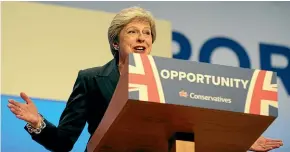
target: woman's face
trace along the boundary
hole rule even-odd
[[[119,35],[119,46],[120,58],[125,59],[128,55],[130,53],[150,54],[152,47],[152,40],[151,29],[150,25],[147,21],[141,20],[133,20],[133,21],[126,25],[121,31]]]

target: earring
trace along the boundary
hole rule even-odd
[[[116,45],[115,50],[119,50],[119,46],[117,46]]]

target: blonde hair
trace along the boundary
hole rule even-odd
[[[117,50],[113,47],[113,43],[118,42],[118,38],[120,33],[123,28],[124,27],[133,20],[135,19],[139,19],[144,20],[149,22],[151,29],[152,42],[153,44],[156,38],[156,29],[155,20],[152,14],[148,11],[142,8],[134,6],[134,7],[127,8],[120,11],[113,19],[109,28],[108,29],[108,38],[110,45],[111,52],[113,55],[114,57],[117,52]]]

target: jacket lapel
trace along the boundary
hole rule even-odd
[[[102,67],[101,68],[99,72],[96,77],[95,76],[99,88],[104,98],[106,99],[107,103],[109,103],[113,95],[120,77],[117,65],[115,59],[112,60]]]

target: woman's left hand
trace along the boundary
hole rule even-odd
[[[261,137],[258,138],[255,142],[250,148],[249,150],[257,152],[266,152],[273,149],[280,148],[278,147],[283,146],[283,144],[282,140],[273,139],[267,138],[261,136]]]

